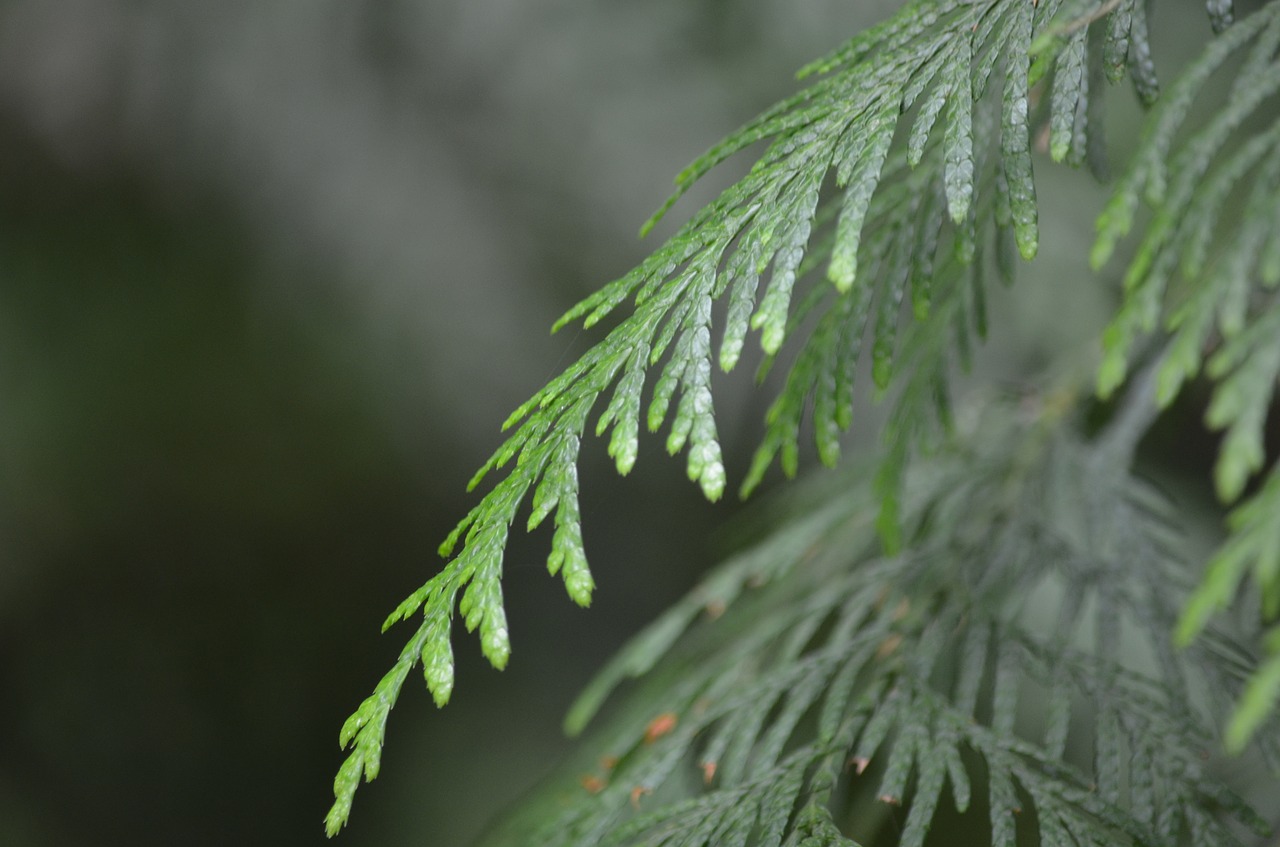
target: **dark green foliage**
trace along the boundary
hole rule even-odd
[[[1043,843],[1164,844],[1181,829],[1200,831],[1209,844],[1240,843],[1214,810],[1223,809],[1256,827],[1262,822],[1209,775],[1201,755],[1214,747],[1217,722],[1243,682],[1217,652],[1241,650],[1222,632],[1182,653],[1173,652],[1167,634],[1189,588],[1163,500],[1114,462],[1096,462],[1096,445],[1078,441],[1058,396],[991,406],[962,438],[910,472],[903,523],[913,542],[908,553],[886,559],[867,516],[876,499],[861,472],[825,480],[798,495],[806,515],[713,571],[700,587],[626,647],[584,695],[569,721],[578,730],[611,688],[631,675],[651,678],[590,747],[602,761],[595,794],[568,779],[486,841],[489,846],[641,845],[795,844],[829,829],[832,844],[872,836],[880,816],[844,806],[841,795],[870,793],[881,805],[907,807],[900,844],[919,847],[942,803],[965,811],[977,792],[988,805],[993,844],[1012,844],[1016,828],[1037,827]],[[1070,715],[1091,722],[1093,762],[1063,758]],[[1205,711],[1189,705],[1188,692],[1207,685],[1224,695]],[[672,732],[654,739],[645,726],[661,712],[678,719]],[[1026,698],[1050,700],[1042,722],[1021,705]],[[1145,649],[1160,655],[1154,673],[1134,660]],[[1273,732],[1261,741],[1274,753],[1278,739]]]
[[[921,845],[945,792],[962,812],[977,795],[988,805],[993,844],[1012,844],[1020,827],[1035,827],[1043,844],[1165,844],[1188,832],[1197,843],[1236,843],[1216,810],[1251,815],[1208,776],[1199,755],[1215,747],[1218,724],[1244,691],[1226,740],[1236,750],[1265,728],[1280,686],[1280,629],[1262,640],[1271,656],[1248,684],[1249,655],[1210,625],[1252,572],[1267,622],[1280,615],[1280,471],[1232,515],[1232,532],[1193,599],[1158,497],[1127,476],[1128,460],[1150,417],[1129,415],[1098,443],[1077,441],[1052,403],[1030,425],[993,411],[962,441],[953,440],[948,381],[987,330],[986,288],[992,276],[1011,282],[1017,259],[1033,260],[1040,240],[1033,150],[1104,176],[1102,88],[1127,76],[1149,113],[1142,139],[1100,220],[1093,265],[1104,266],[1147,204],[1152,213],[1124,279],[1124,299],[1107,334],[1100,393],[1117,389],[1144,334],[1167,334],[1154,379],[1162,407],[1203,369],[1216,388],[1207,421],[1226,432],[1216,474],[1219,494],[1232,502],[1264,464],[1262,432],[1280,365],[1280,123],[1273,118],[1280,89],[1280,0],[1235,21],[1231,2],[1206,5],[1215,31],[1201,54],[1162,88],[1151,53],[1146,0],[917,0],[800,73],[818,79],[696,159],[646,230],[705,172],[754,144],[765,148],[748,174],[695,215],[636,269],[575,306],[557,323],[590,326],[631,304],[610,332],[506,420],[511,434],[470,483],[505,472],[440,548],[450,562],[388,617],[384,629],[421,611],[424,618],[395,665],[342,729],[341,743],[354,745],[336,780],[329,834],[344,825],[358,781],[376,777],[388,712],[418,662],[439,706],[453,690],[450,626],[456,609],[498,669],[511,653],[501,590],[503,547],[527,496],[529,530],[553,518],[549,569],[582,606],[594,591],[579,524],[577,457],[591,422],[623,475],[638,458],[640,421],[687,458],[688,476],[714,501],[727,486],[713,407],[713,370],[733,370],[757,330],[766,371],[792,356],[740,493],[754,491],[774,463],[795,476],[807,416],[821,461],[834,466],[853,418],[856,370],[868,364],[874,395],[892,397],[881,454],[860,480],[810,504],[762,544],[730,561],[612,662],[568,718],[577,732],[622,678],[654,676],[600,748],[619,764],[535,815],[541,836],[516,827],[508,844],[559,845],[845,844],[860,820],[841,818],[850,762],[877,765],[881,801],[908,807],[900,842]],[[1185,127],[1193,101],[1234,56],[1242,58],[1228,97],[1193,133]],[[1160,672],[1150,675],[1108,649],[1137,627]],[[1094,760],[1074,762],[1067,754],[1073,714],[1090,724]],[[1032,691],[1049,699],[1043,726],[1028,732],[1020,705]],[[1051,628],[1027,610],[1045,594],[1059,611]],[[646,741],[645,723],[661,715],[679,716],[676,727]],[[1192,706],[1191,684],[1208,685],[1214,707]],[[1180,654],[1168,638],[1180,616]]]

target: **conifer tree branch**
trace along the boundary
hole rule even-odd
[[[1273,116],[1280,99],[1280,2],[1274,0],[1235,22],[1229,4],[1210,3],[1216,36],[1153,110],[1134,160],[1099,220],[1093,262],[1101,267],[1133,225],[1138,207],[1145,202],[1155,213],[1125,274],[1123,303],[1104,335],[1105,355],[1098,386],[1105,396],[1124,381],[1131,352],[1142,337],[1154,332],[1169,339],[1154,383],[1157,406],[1167,408],[1188,381],[1203,374],[1214,387],[1205,422],[1224,433],[1215,470],[1215,486],[1223,503],[1234,503],[1265,464],[1264,428],[1280,370],[1280,303],[1273,292],[1280,280],[1280,139],[1280,123]],[[1263,598],[1263,621],[1274,622],[1280,615],[1280,569],[1274,525],[1280,509],[1275,467],[1257,494],[1230,513],[1228,537],[1208,565],[1202,584],[1183,613],[1176,633],[1180,643],[1189,643],[1217,612],[1228,606],[1247,577],[1251,577]],[[1231,747],[1238,751],[1274,709],[1277,691],[1266,681],[1258,681],[1231,725]],[[1190,137],[1179,136],[1193,103],[1236,56],[1243,59],[1219,109]],[[1269,665],[1256,680],[1270,679]]]
[[[1213,746],[1215,716],[1187,708],[1188,692],[1201,684],[1224,688],[1228,705],[1241,680],[1220,674],[1218,654],[1202,650],[1175,655],[1167,646],[1167,626],[1186,588],[1158,511],[1168,506],[1120,467],[1092,464],[1094,445],[1077,440],[1071,415],[1034,419],[996,402],[948,450],[915,465],[905,522],[927,521],[931,531],[901,557],[880,558],[864,506],[874,496],[863,474],[842,475],[849,500],[831,498],[831,479],[811,495],[823,507],[800,536],[790,526],[712,572],[702,587],[636,639],[601,678],[609,689],[628,674],[647,678],[590,746],[606,762],[578,786],[561,788],[490,835],[484,847],[556,847],[796,843],[819,832],[840,842],[867,834],[857,817],[838,830],[831,821],[840,801],[819,761],[850,762],[850,788],[906,809],[899,844],[918,847],[930,830],[944,786],[950,783],[953,804],[963,812],[976,791],[988,796],[995,834],[1034,828],[1048,844],[1062,832],[1094,845],[1162,843],[1187,826],[1204,843],[1241,844],[1234,831],[1204,809],[1223,808],[1258,830],[1265,822],[1212,778],[1200,755]],[[1163,658],[1154,674],[1136,669],[1116,646],[1119,626],[1134,627]],[[1089,724],[1097,753],[1087,767],[1065,760],[1066,728],[1073,721]],[[1019,701],[1049,691],[1053,707],[1043,729],[1029,732],[1018,721]],[[1051,583],[1068,599],[1055,621],[1029,600]],[[747,588],[747,574],[764,562],[789,564]],[[1035,814],[1015,815],[1018,795],[1032,799]],[[698,621],[688,612],[705,607],[714,598],[716,614]]]
[[[1146,495],[1123,473],[1142,434],[1185,381],[1204,370],[1216,386],[1208,421],[1227,432],[1216,478],[1224,500],[1233,501],[1263,464],[1262,425],[1280,366],[1280,123],[1258,120],[1280,94],[1280,0],[1236,22],[1229,1],[1207,3],[1217,36],[1162,94],[1147,35],[1147,2],[1127,0],[916,0],[800,73],[816,80],[694,160],[646,231],[709,169],[760,141],[767,148],[747,175],[698,212],[636,269],[570,309],[557,323],[591,326],[618,310],[630,309],[599,342],[510,416],[508,437],[470,482],[501,476],[440,547],[447,564],[389,615],[383,629],[421,612],[422,620],[392,669],[344,726],[339,743],[353,748],[335,780],[329,835],[344,826],[358,782],[377,776],[388,713],[418,663],[439,706],[453,689],[452,618],[459,613],[494,667],[503,668],[511,652],[501,584],[507,534],[528,500],[530,530],[551,518],[554,529],[547,565],[581,606],[594,591],[579,522],[577,459],[591,422],[622,475],[638,460],[640,417],[673,454],[685,451],[688,476],[714,501],[728,485],[714,410],[713,371],[734,369],[757,331],[767,371],[788,344],[796,356],[766,417],[764,437],[741,486],[745,496],[775,464],[794,476],[807,417],[822,461],[834,465],[853,416],[856,369],[869,359],[874,394],[894,397],[879,461],[854,503],[873,503],[876,521],[822,508],[727,568],[621,655],[586,693],[567,723],[579,730],[619,679],[646,674],[673,655],[693,681],[662,692],[660,717],[682,716],[650,742],[633,721],[614,739],[622,766],[589,806],[575,806],[534,844],[699,846],[721,840],[842,839],[829,812],[840,758],[869,761],[888,744],[882,795],[900,801],[914,790],[905,843],[924,839],[941,785],[951,782],[957,807],[969,803],[961,747],[987,761],[993,839],[1011,838],[1017,794],[1033,798],[1045,842],[1091,826],[1094,843],[1168,842],[1179,830],[1229,839],[1204,809],[1222,803],[1249,817],[1186,755],[1208,732],[1173,684],[1186,669],[1212,677],[1215,697],[1238,695],[1241,678],[1220,674],[1195,644],[1179,658],[1164,644],[1179,609],[1163,582],[1172,560]],[[987,330],[987,283],[1037,254],[1040,238],[1032,140],[1043,120],[1051,159],[1103,172],[1101,82],[1127,77],[1151,112],[1140,147],[1100,221],[1093,263],[1103,265],[1146,203],[1155,215],[1126,274],[1123,305],[1107,332],[1100,391],[1120,387],[1138,338],[1162,326],[1169,349],[1134,380],[1107,435],[1083,452],[1058,434],[1020,452],[988,449],[990,432],[927,470],[951,488],[915,482],[919,455],[952,444],[948,378]],[[1124,614],[1146,627],[1163,676],[1155,683],[1106,658],[1031,633],[1014,611],[1046,571],[1026,563],[1045,561],[1098,597],[1095,643],[1112,644]],[[1272,619],[1280,608],[1280,565],[1271,528],[1280,485],[1270,485],[1232,514],[1234,532],[1184,615],[1179,636],[1222,647],[1209,620],[1252,571]],[[1098,754],[1087,774],[1061,763],[1061,714],[1044,746],[1014,739],[1022,674],[1056,685],[1061,671],[1095,707]],[[746,599],[758,582],[758,616],[723,624],[736,639],[686,654],[682,641],[701,612]],[[652,815],[630,813],[670,781],[696,747],[710,792]],[[1178,134],[1203,86],[1234,56],[1244,56],[1238,77],[1220,111],[1187,140]],[[1238,741],[1264,725],[1278,672],[1267,664],[1253,682],[1230,736]],[[1245,212],[1230,237],[1214,238],[1231,192],[1246,192]],[[931,673],[945,657],[962,677],[953,690],[938,691]],[[976,696],[991,677],[993,714],[974,725]],[[1163,731],[1187,744],[1170,754],[1149,741]],[[813,716],[819,737],[799,742],[793,733]],[[1052,462],[1062,452],[1090,471],[1082,475]],[[1061,626],[1073,626],[1081,608],[1064,602]],[[833,638],[830,652],[806,649],[818,635]],[[992,430],[1015,434],[1008,421],[991,420]],[[1215,324],[1223,344],[1206,355]],[[1172,772],[1165,796],[1151,787]],[[1126,772],[1147,781],[1124,786]]]

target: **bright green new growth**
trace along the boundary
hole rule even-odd
[[[529,497],[528,529],[553,519],[549,568],[579,605],[589,605],[594,585],[583,550],[576,459],[591,421],[622,475],[637,461],[641,415],[651,433],[667,428],[667,452],[687,451],[688,476],[714,501],[727,484],[714,415],[711,372],[737,366],[751,330],[759,331],[766,371],[786,344],[795,350],[740,493],[754,491],[776,460],[787,477],[798,473],[801,419],[809,416],[820,460],[835,465],[841,436],[853,423],[855,373],[866,356],[877,395],[894,392],[882,456],[858,496],[843,492],[838,515],[818,508],[743,560],[752,563],[722,571],[614,662],[569,719],[579,730],[619,677],[644,673],[680,641],[702,608],[724,608],[752,581],[777,582],[775,640],[793,632],[771,682],[686,678],[668,710],[685,713],[696,705],[692,690],[728,698],[672,735],[660,764],[574,808],[581,816],[536,844],[680,844],[753,843],[838,843],[828,810],[840,766],[853,749],[865,761],[895,732],[882,795],[912,800],[903,843],[923,840],[945,781],[961,807],[969,785],[958,744],[985,760],[994,843],[1005,843],[1019,791],[1034,799],[1042,840],[1062,844],[1088,826],[1102,845],[1177,828],[1217,835],[1202,800],[1222,801],[1185,752],[1208,747],[1213,717],[1175,714],[1177,680],[1163,679],[1162,706],[1128,672],[1087,651],[1054,655],[988,594],[947,596],[948,572],[922,552],[952,536],[921,518],[922,502],[952,503],[939,488],[905,486],[915,454],[948,443],[952,362],[966,368],[973,334],[986,335],[985,287],[991,271],[1011,282],[1017,254],[1032,260],[1039,242],[1032,138],[1055,160],[1103,174],[1101,89],[1127,75],[1151,111],[1139,149],[1100,219],[1093,264],[1104,265],[1146,202],[1154,212],[1124,281],[1125,300],[1108,332],[1099,388],[1107,394],[1122,384],[1135,344],[1162,323],[1170,334],[1157,376],[1163,406],[1199,371],[1214,325],[1225,341],[1204,367],[1217,386],[1208,421],[1226,432],[1216,478],[1223,500],[1235,500],[1263,462],[1262,429],[1280,363],[1280,122],[1258,121],[1280,88],[1280,0],[1234,23],[1231,2],[1207,3],[1217,36],[1162,94],[1147,38],[1147,2],[1107,0],[917,0],[800,73],[819,78],[710,150],[679,174],[676,193],[645,227],[646,232],[694,182],[728,157],[763,141],[767,146],[749,174],[700,211],[638,268],[575,306],[556,323],[592,326],[630,301],[632,308],[603,339],[508,418],[509,437],[470,482],[474,489],[493,471],[505,472],[439,548],[450,562],[387,617],[383,630],[422,611],[422,621],[395,664],[342,728],[340,743],[354,748],[340,769],[326,826],[331,836],[345,824],[358,783],[377,776],[388,713],[417,663],[438,706],[448,702],[454,681],[450,629],[456,608],[495,668],[505,667],[510,650],[500,577],[508,532]],[[1232,533],[1182,616],[1177,638],[1190,645],[1252,572],[1271,621],[1280,609],[1280,470],[1232,516]],[[1060,761],[1066,723],[1053,725],[1043,746],[1014,742],[1012,721],[1022,678],[1077,685],[1075,697],[1097,698],[1103,681],[1123,689],[1116,702],[1096,701],[1098,746],[1116,745],[1093,766],[1099,793]],[[704,742],[719,788],[618,827],[630,789],[660,790],[694,744]],[[857,524],[861,566],[825,574],[846,588],[821,594],[822,609],[803,605],[823,571],[791,566],[808,545],[830,543],[833,521]],[[1266,722],[1280,688],[1280,634],[1263,642],[1271,656],[1247,686],[1226,740],[1237,750]],[[1182,600],[1161,592],[1155,606],[1126,610],[1141,618],[1166,675],[1183,666],[1213,674],[1214,659],[1193,645],[1177,657],[1164,648]],[[1244,57],[1229,99],[1193,136],[1178,138],[1195,96],[1232,55]],[[1041,540],[1020,524],[1009,531],[1022,556],[991,562],[987,579],[1053,582],[1040,568]],[[925,580],[901,620],[871,586],[901,585],[908,576]],[[1106,490],[1085,501],[1131,512],[1132,482],[1102,475]],[[978,680],[988,670],[996,681],[990,719],[974,723]],[[829,635],[830,655],[813,659],[804,648],[832,615],[848,622]],[[726,620],[723,648],[739,658],[761,643]],[[963,660],[935,642],[956,635],[972,645],[968,683]],[[1153,748],[1151,732],[1170,732],[1188,744],[1180,753]],[[803,744],[792,738],[797,721],[816,714],[821,731]],[[1219,221],[1246,184],[1251,190],[1230,230]],[[954,692],[935,677],[947,656],[959,664]],[[1119,802],[1120,749],[1131,752],[1125,803]],[[973,561],[1000,551],[970,538]],[[688,659],[680,666],[696,676],[717,668]],[[991,520],[1006,520],[1009,504],[996,498]],[[1214,688],[1221,695],[1242,689],[1234,677]],[[876,561],[873,544],[903,556]],[[919,617],[926,607],[942,615],[933,626]],[[903,647],[878,655],[890,636]]]

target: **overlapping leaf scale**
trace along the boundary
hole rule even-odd
[[[1000,136],[1002,148],[1001,167],[1007,191],[1017,245],[1024,259],[1030,260],[1035,257],[1038,245],[1037,206],[1032,169],[1028,115],[1028,83],[1030,64],[1029,50],[1032,36],[1033,7],[1023,4],[1013,11],[1009,37],[1017,46],[1006,62],[1006,81],[1003,97],[1003,122]]]
[[[1049,149],[1051,157],[1057,162],[1068,161],[1077,164],[1083,160],[1083,130],[1087,126],[1082,102],[1088,98],[1089,28],[1082,27],[1069,37],[1058,58],[1051,95],[1051,108]]]
[[[1099,8],[1091,14],[1095,16],[1108,6],[1114,7],[1106,19],[1102,53],[1102,64],[1106,77],[1112,82],[1118,82],[1128,74],[1140,99],[1146,106],[1154,103],[1159,95],[1159,85],[1156,75],[1149,42],[1147,12],[1150,5],[1146,0],[1119,0],[1118,3],[1098,4]]]
[[[863,517],[869,493],[864,476],[850,484],[854,507],[822,491],[823,509],[800,531],[783,522],[778,534],[724,567],[625,651],[623,665],[605,671],[604,686],[652,669],[595,747],[610,763],[594,777],[607,785],[594,794],[576,787],[563,792],[502,844],[700,847],[717,843],[780,845],[818,836],[843,845],[859,835],[856,816],[845,833],[833,824],[845,802],[835,790],[842,766],[852,764],[854,788],[906,811],[899,844],[920,847],[946,790],[962,813],[976,794],[985,798],[994,843],[1014,844],[1020,829],[1034,826],[1043,844],[1171,843],[1181,831],[1198,833],[1204,843],[1239,844],[1235,831],[1204,808],[1224,809],[1257,827],[1257,817],[1213,779],[1203,757],[1213,746],[1213,720],[1186,707],[1188,678],[1238,690],[1240,681],[1220,678],[1220,657],[1202,651],[1168,655],[1177,667],[1145,666],[1118,650],[1117,621],[1132,622],[1153,642],[1164,638],[1188,580],[1177,566],[1160,498],[1113,463],[1088,462],[1093,447],[1074,440],[1047,401],[1044,415],[1028,425],[1008,412],[990,413],[974,425],[972,441],[918,464],[909,487],[907,525],[929,528],[902,557],[876,559],[874,535]],[[1095,762],[1084,770],[1064,759],[1071,713],[1089,726]],[[1056,595],[1062,600],[1062,623],[1050,627],[1034,598]],[[1039,719],[1024,703],[1034,691],[1052,695]],[[647,728],[660,713],[675,727],[657,738]],[[584,696],[593,711],[603,695],[598,688]]]

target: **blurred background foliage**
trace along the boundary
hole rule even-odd
[[[378,637],[380,619],[436,566],[435,546],[472,503],[464,482],[498,442],[498,423],[591,339],[546,330],[573,301],[633,266],[652,246],[634,235],[688,159],[793,87],[791,72],[899,4],[832,0],[222,0],[12,0],[0,7],[0,845],[319,844],[342,722],[400,650],[400,635]],[[549,768],[564,748],[560,716],[589,673],[626,637],[690,585],[727,543],[715,530],[735,507],[709,507],[652,439],[633,477],[619,482],[598,444],[584,450],[584,518],[599,591],[591,611],[576,610],[542,568],[547,539],[517,537],[506,561],[515,658],[505,675],[487,669],[472,639],[461,641],[455,702],[438,713],[419,685],[409,685],[393,719],[381,780],[360,795],[344,844],[462,844]],[[1088,342],[1111,309],[1111,293],[1085,276],[1084,262],[1102,189],[1040,160],[1045,246],[1012,302],[995,302],[1011,331],[986,350],[975,379],[1016,380]],[[768,398],[748,392],[750,367],[722,381],[721,420],[730,470],[742,473]],[[1116,92],[1116,144],[1137,121],[1130,92]],[[747,165],[738,161],[675,211],[676,220]]]

